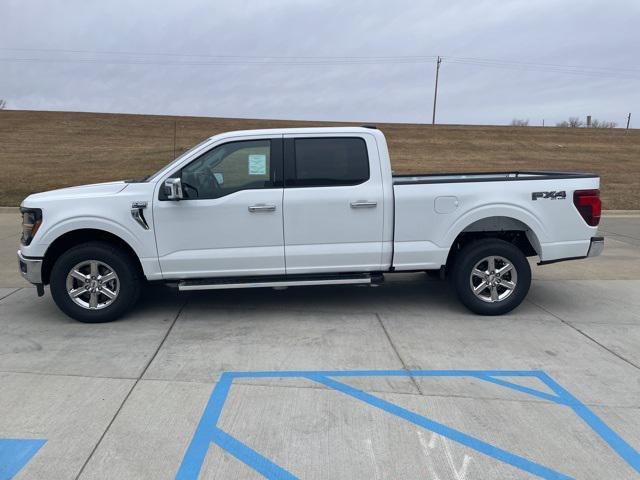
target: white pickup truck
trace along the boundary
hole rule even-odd
[[[21,273],[42,295],[47,284],[57,305],[68,315],[85,323],[116,320],[135,304],[144,281],[169,283],[185,290],[342,284],[377,284],[393,272],[432,271],[448,277],[461,302],[474,312],[489,315],[506,313],[520,304],[531,286],[531,272],[527,257],[538,256],[541,264],[600,255],[605,242],[596,234],[601,210],[598,176],[592,174],[547,172],[489,173],[393,176],[385,136],[374,127],[342,127],[237,131],[214,136],[196,146],[153,175],[142,179],[73,187],[28,196],[21,206],[24,227],[18,256]]]

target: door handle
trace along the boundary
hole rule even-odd
[[[249,212],[272,212],[276,210],[276,206],[274,205],[260,204],[255,204],[257,205],[252,205],[248,207]]]
[[[377,206],[377,202],[373,201],[353,201],[355,202],[351,202],[351,208],[374,208]]]

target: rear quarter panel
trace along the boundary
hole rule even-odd
[[[586,256],[591,238],[597,233],[597,227],[589,227],[573,205],[573,191],[599,188],[599,178],[567,178],[565,179],[480,181],[481,182],[434,183],[394,185],[395,208],[394,265],[398,270],[433,269],[445,264],[450,248],[458,235],[476,221],[497,216],[513,218],[527,225],[530,231],[528,235],[542,261],[573,257]],[[566,199],[543,198],[532,200],[532,192],[566,191]],[[443,197],[455,197],[447,200],[447,204],[455,206],[446,213],[438,213],[435,207],[437,199]]]

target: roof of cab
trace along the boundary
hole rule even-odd
[[[225,132],[209,137],[212,139],[216,139],[232,137],[249,136],[272,136],[292,134],[350,134],[382,134],[379,130],[369,127],[359,127],[345,126],[343,127],[312,127],[290,128],[259,129],[251,130],[242,130]]]

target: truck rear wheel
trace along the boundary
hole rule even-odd
[[[472,312],[483,315],[501,315],[509,312],[519,305],[524,299],[529,289],[531,281],[531,270],[526,257],[521,250],[512,244],[498,239],[487,239],[474,242],[462,248],[455,259],[451,278],[453,286],[461,302]]]
[[[140,294],[140,277],[137,267],[126,253],[114,246],[104,242],[91,242],[71,248],[61,255],[53,266],[50,279],[50,289],[54,300],[60,309],[69,316],[79,321],[87,323],[100,323],[116,320],[134,305]]]

